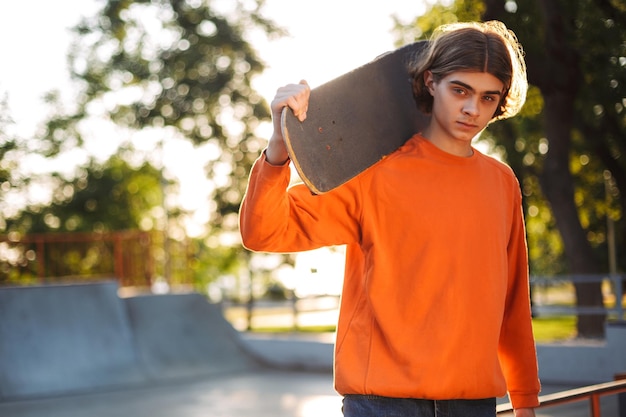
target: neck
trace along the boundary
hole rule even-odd
[[[438,148],[443,151],[450,154],[461,157],[471,157],[474,153],[473,149],[471,145],[471,141],[466,141],[451,139],[446,139],[433,134],[431,130],[427,128],[422,134],[422,136]]]

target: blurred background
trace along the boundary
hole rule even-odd
[[[510,164],[520,181],[526,218],[536,322],[547,321],[546,338],[603,338],[607,319],[623,320],[623,273],[625,265],[626,147],[626,3],[622,0],[538,1],[450,0],[441,2],[389,0],[366,5],[357,1],[284,2],[277,0],[161,0],[141,1],[67,0],[61,3],[31,0],[2,5],[0,16],[3,56],[0,78],[0,286],[117,280],[123,294],[195,291],[222,305],[227,319],[239,329],[333,329],[342,277],[343,248],[330,248],[296,256],[252,254],[241,247],[236,218],[251,166],[271,134],[268,103],[278,86],[306,78],[313,88],[394,48],[428,36],[442,22],[500,19],[517,34],[525,49],[530,87],[526,105],[518,117],[492,124],[477,140],[476,147]]]

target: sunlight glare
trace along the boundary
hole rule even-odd
[[[331,417],[340,417],[342,414],[341,410],[342,402],[340,396],[324,395],[317,396],[313,396],[306,399],[301,402],[298,408],[296,416],[299,417],[316,417],[320,416]]]

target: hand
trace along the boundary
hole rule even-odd
[[[276,94],[271,104],[272,117],[274,130],[266,151],[266,158],[269,163],[276,165],[281,165],[288,159],[288,155],[281,129],[281,118],[282,112],[285,107],[289,107],[300,121],[305,121],[308,107],[310,92],[310,88],[307,82],[303,80],[298,84],[289,84],[278,89]]]
[[[518,409],[514,409],[514,416],[517,417],[535,417],[535,413],[533,408],[522,408]]]
[[[279,88],[271,104],[272,117],[280,123],[280,117],[284,107],[290,107],[297,118],[301,121],[306,120],[306,113],[308,109],[308,104],[310,93],[310,88],[308,84],[304,79],[297,84],[289,84]]]

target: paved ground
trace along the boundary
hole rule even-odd
[[[17,402],[0,403],[0,416],[5,417],[288,417],[341,417],[341,399],[332,388],[332,376],[327,373],[293,372],[267,370],[215,376],[206,379],[188,380],[148,387],[126,388],[124,390]],[[537,417],[590,417],[589,408],[587,401],[537,410]],[[603,417],[618,417],[616,397],[607,397],[602,403]],[[566,389],[570,387],[549,386],[544,388],[545,393]]]
[[[176,383],[147,388],[126,389],[122,391],[9,403],[0,403],[0,416],[5,417],[207,417],[310,417],[316,416],[340,417],[341,399],[332,389],[332,379],[329,374],[313,373],[298,373],[271,371],[225,375],[221,377]]]

